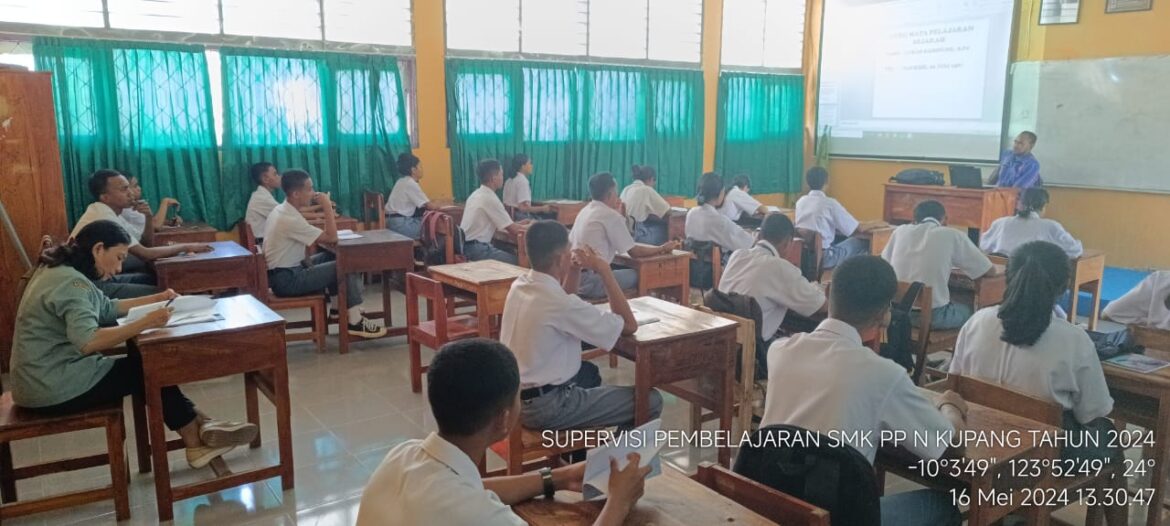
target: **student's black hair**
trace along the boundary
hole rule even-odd
[[[517,395],[520,383],[517,361],[511,351],[500,342],[487,339],[476,338],[456,341],[444,345],[430,363],[427,374],[427,395],[439,432],[445,435],[463,437],[473,435],[486,427],[504,410],[511,407]]]
[[[523,153],[518,153],[511,158],[510,165],[510,170],[505,174],[508,179],[514,178],[523,166],[527,164],[530,160],[529,156]]]
[[[771,212],[764,217],[759,230],[760,237],[775,246],[783,243],[792,239],[794,235],[795,228],[791,220],[784,214],[777,212]]]
[[[847,260],[834,269],[831,289],[830,316],[856,327],[864,326],[872,322],[890,307],[896,293],[898,284],[895,272],[890,264],[879,256],[857,256]]]
[[[1021,192],[1016,215],[1021,218],[1028,218],[1033,211],[1038,213],[1044,210],[1049,201],[1049,194],[1045,189],[1037,187],[1033,187],[1025,189]]]
[[[526,232],[526,238],[525,245],[532,268],[539,271],[546,271],[552,266],[559,252],[569,248],[568,230],[558,222],[550,220],[541,220],[533,223]]]
[[[647,165],[638,165],[636,164],[632,166],[632,178],[647,183],[656,179],[656,171],[654,167]]]
[[[608,195],[610,191],[616,188],[616,182],[612,174],[608,172],[602,172],[594,174],[590,178],[588,184],[592,200],[597,201],[603,201]]]
[[[496,172],[501,170],[501,164],[498,160],[489,158],[480,161],[477,165],[476,172],[478,180],[481,184],[486,184],[493,177]]]
[[[252,165],[249,169],[249,176],[254,184],[259,185],[262,183],[262,179],[267,170],[276,166],[270,162],[259,162]]]
[[[420,159],[412,153],[408,151],[409,152],[404,152],[399,155],[396,162],[396,171],[402,176],[407,176],[411,175],[412,170],[420,164]]]
[[[998,313],[1004,328],[1001,338],[1006,343],[1023,346],[1031,346],[1042,336],[1052,320],[1055,301],[1067,288],[1070,275],[1068,256],[1063,250],[1054,244],[1042,241],[1033,241],[1020,246],[1010,255],[1007,265],[1007,283],[1003,303],[999,306]]]
[[[300,190],[311,177],[306,171],[298,169],[291,169],[283,173],[281,179],[281,188],[286,195],[290,194],[295,191]]]
[[[701,205],[716,200],[724,189],[723,179],[717,172],[707,172],[702,175],[698,183],[697,203]]]
[[[39,263],[51,267],[68,265],[92,280],[100,279],[93,255],[93,249],[96,244],[101,243],[108,249],[120,245],[128,245],[132,242],[130,235],[118,224],[109,220],[97,220],[88,224],[79,231],[77,235],[65,243],[45,250],[40,254]]]
[[[1029,139],[1031,144],[1034,145],[1036,144],[1038,137],[1034,132],[1030,131],[1023,131],[1019,134]]]
[[[738,188],[742,190],[743,189],[751,186],[751,182],[750,177],[746,174],[741,173],[735,176],[732,181],[732,186]]]
[[[914,209],[914,222],[919,223],[929,218],[932,218],[940,222],[945,218],[946,214],[945,208],[939,201],[933,200],[925,200],[917,204]]]
[[[806,173],[806,182],[811,190],[822,190],[827,182],[829,174],[825,168],[818,166],[813,166]]]
[[[88,181],[88,188],[95,201],[100,200],[100,196],[106,193],[109,179],[124,175],[120,172],[113,169],[97,169],[90,177]]]

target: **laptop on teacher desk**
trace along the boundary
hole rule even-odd
[[[974,166],[958,165],[949,165],[949,169],[950,179],[952,186],[959,188],[980,189],[985,187],[980,169]]]

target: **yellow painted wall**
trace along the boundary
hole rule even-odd
[[[440,0],[422,0],[413,2],[413,29],[416,64],[416,76],[418,116],[419,146],[415,151],[424,169],[424,177],[419,184],[430,198],[449,198],[453,197],[450,151],[447,145],[447,128],[445,74],[445,21],[444,2]]]

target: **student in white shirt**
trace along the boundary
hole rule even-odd
[[[427,374],[428,400],[438,430],[423,439],[409,440],[393,448],[374,472],[363,492],[356,522],[358,526],[410,526],[422,524],[452,526],[521,526],[527,524],[509,506],[543,495],[550,499],[555,491],[582,491],[585,463],[517,475],[482,479],[477,468],[491,445],[507,437],[520,412],[520,379],[516,360],[507,348],[498,342],[484,339],[471,339],[449,343],[440,350],[431,363]],[[651,467],[638,468],[640,457],[632,452],[620,470],[616,460],[611,461],[608,497],[594,525],[620,525],[643,493],[644,479]]]
[[[1119,298],[1111,302],[1104,308],[1102,315],[1106,318],[1119,323],[1128,324],[1134,324],[1166,330],[1170,330],[1170,271],[1156,271],[1147,276],[1135,287]]]
[[[156,247],[152,246],[154,233],[153,215],[149,206],[136,201],[133,197],[128,179],[116,170],[100,168],[88,180],[89,191],[95,199],[77,221],[70,235],[74,238],[86,225],[98,220],[111,220],[125,229],[131,238],[128,257],[123,266],[123,272],[109,279],[94,282],[111,299],[128,299],[154,294],[160,292],[155,286],[155,277],[149,273],[145,262],[189,252],[197,253],[210,251],[212,247],[206,244],[196,243],[177,244]],[[140,205],[139,211],[145,214],[144,228],[140,237],[134,237],[134,230],[121,215],[122,211],[136,205]]]
[[[491,243],[496,231],[505,230],[513,235],[529,221],[514,222],[495,193],[503,183],[503,173],[499,160],[487,159],[479,162],[477,166],[477,177],[481,186],[468,196],[460,226],[465,234],[464,255],[471,261],[491,259],[515,265],[518,264],[518,257],[514,254],[495,248]]]
[[[268,217],[264,234],[264,255],[267,263],[269,283],[274,294],[278,296],[291,297],[327,292],[334,298],[337,292],[336,263],[329,252],[323,251],[306,260],[306,248],[317,243],[333,243],[338,240],[334,214],[324,214],[324,230],[311,225],[299,211],[300,207],[307,206],[314,201],[329,211],[333,206],[328,194],[314,192],[311,176],[302,170],[288,170],[282,176],[282,188],[286,197],[285,201],[276,207]],[[363,287],[361,274],[349,274],[347,288],[348,331],[350,335],[368,338],[382,337],[386,332],[385,328],[366,318],[361,310]]]
[[[142,199],[142,190],[139,179],[131,174],[128,178],[130,185],[130,192],[135,202],[134,207],[123,209],[121,215],[132,229],[129,233],[136,238],[140,238],[145,231],[146,214],[140,211],[144,206],[149,212],[149,203]],[[154,229],[158,230],[165,227],[169,209],[173,206],[178,211],[180,204],[175,198],[165,197],[160,202],[156,212],[152,213],[152,221]],[[182,225],[181,217],[175,215],[175,226]]]
[[[573,248],[592,247],[609,265],[617,254],[629,253],[631,257],[638,258],[670,253],[681,245],[677,242],[668,242],[658,246],[637,245],[626,227],[625,219],[618,210],[621,204],[616,189],[616,182],[609,172],[601,172],[590,177],[589,185],[592,201],[581,210],[569,235],[570,242]],[[604,298],[605,292],[601,277],[590,271],[584,271],[581,276],[579,294],[587,298]],[[621,268],[612,271],[622,290],[637,288],[638,274],[635,269]]]
[[[612,349],[620,336],[633,334],[639,328],[632,311],[607,262],[589,246],[571,250],[567,230],[560,223],[545,220],[534,223],[527,232],[526,245],[533,269],[514,281],[506,298],[499,339],[513,351],[519,364],[521,387],[521,421],[525,427],[542,430],[605,426],[631,426],[634,420],[634,387],[601,386],[595,365],[585,369],[581,356],[582,342],[604,349]],[[601,275],[611,312],[604,312],[575,295],[583,268]],[[657,418],[662,409],[662,396],[652,389],[649,401],[650,419]]]
[[[655,189],[656,181],[656,172],[653,167],[634,165],[632,169],[633,182],[621,191],[620,200],[624,204],[626,213],[634,222],[634,241],[660,246],[667,241],[668,233],[665,217],[672,207]]]
[[[881,257],[890,262],[897,274],[899,280],[905,282],[921,282],[932,289],[932,328],[944,330],[959,328],[973,313],[973,308],[968,304],[951,303],[948,285],[952,269],[956,268],[973,280],[992,275],[998,272],[987,256],[978,249],[963,232],[945,226],[946,212],[942,204],[931,199],[919,203],[914,209],[915,223],[896,227]],[[916,321],[916,312],[911,316]]]
[[[266,219],[279,204],[274,197],[274,191],[281,187],[281,176],[275,166],[269,162],[259,162],[252,165],[249,169],[249,177],[256,186],[248,201],[245,216],[245,221],[258,241],[262,241],[266,226]],[[303,216],[308,220],[322,219],[324,215],[321,204],[309,204],[300,209]]]
[[[869,253],[869,243],[854,236],[874,228],[885,226],[885,222],[868,222],[863,224],[857,220],[835,199],[827,196],[824,190],[828,183],[829,174],[823,167],[815,166],[806,171],[806,181],[810,189],[809,193],[798,200],[795,206],[795,224],[797,228],[814,231],[819,234],[823,250],[822,267],[826,269],[834,268],[848,258]],[[848,236],[843,241],[835,242],[837,235]]]
[[[719,208],[721,213],[733,221],[740,221],[743,215],[754,216],[762,216],[767,213],[767,208],[750,195],[751,184],[750,179],[746,174],[739,174],[734,177],[731,187],[727,190],[723,204]]]
[[[904,369],[893,361],[881,357],[863,345],[862,340],[881,337],[897,287],[897,279],[891,266],[875,256],[859,256],[846,261],[834,273],[828,318],[811,333],[803,333],[775,342],[768,351],[768,387],[761,427],[772,425],[790,425],[823,434],[841,432],[843,437],[867,432],[876,437],[881,431],[896,430],[936,437],[964,427],[966,405],[956,393],[947,392],[933,403],[914,385]],[[933,490],[920,490],[881,497],[881,524],[916,525],[959,525],[960,515],[947,492]],[[935,441],[905,440],[901,445],[925,460],[961,454]],[[872,464],[877,450],[876,441],[858,441],[849,444]]]
[[[549,213],[550,209],[548,205],[532,205],[532,193],[529,178],[533,173],[533,166],[531,160],[525,153],[515,154],[511,160],[511,168],[513,175],[506,180],[503,187],[503,202],[505,206],[513,208],[516,220],[535,219],[537,214]]]
[[[725,261],[733,251],[750,248],[754,241],[752,236],[726,216],[719,212],[719,207],[723,205],[726,196],[721,176],[714,172],[707,172],[700,179],[697,200],[700,206],[688,210],[685,225],[685,234],[687,238],[696,241],[713,242],[721,247]]]
[[[996,219],[987,231],[980,236],[980,247],[984,252],[1006,255],[1012,254],[1017,247],[1032,241],[1044,241],[1055,244],[1063,250],[1069,258],[1077,258],[1083,254],[1083,244],[1067,232],[1059,222],[1041,217],[1049,201],[1049,193],[1044,189],[1037,186],[1023,190],[1020,194],[1016,215]]]
[[[759,239],[752,249],[737,251],[731,256],[723,273],[718,288],[721,292],[742,294],[752,297],[759,303],[762,313],[761,335],[768,341],[773,339],[787,313],[790,309],[802,316],[809,316],[827,307],[825,295],[820,287],[804,278],[799,268],[782,257],[794,235],[794,228],[790,219],[781,213],[770,213],[764,218],[759,231]],[[762,357],[766,355],[767,348],[761,348],[756,351]]]
[[[421,234],[422,216],[425,211],[439,208],[438,204],[430,200],[420,187],[419,182],[424,175],[419,158],[407,151],[398,156],[396,166],[399,176],[390,193],[384,208],[388,215],[387,228],[412,239],[419,239]]]

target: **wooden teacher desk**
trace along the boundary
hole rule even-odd
[[[996,188],[972,189],[932,185],[909,185],[893,183],[885,183],[883,218],[886,222],[893,224],[911,223],[914,219],[914,209],[917,204],[926,200],[936,200],[944,205],[947,215],[947,225],[952,226],[977,229],[981,231],[987,230],[993,221],[1015,213],[1018,190],[1013,188]]]
[[[447,286],[474,294],[476,298],[476,308],[479,336],[486,338],[492,338],[492,317],[502,315],[506,297],[514,280],[528,272],[527,269],[494,260],[483,260],[472,262],[429,266],[428,271],[433,279]]]
[[[358,273],[382,273],[383,310],[379,313],[367,313],[372,317],[382,316],[387,338],[406,334],[406,327],[392,327],[392,295],[393,285],[389,275],[394,272],[409,272],[414,270],[413,240],[389,230],[368,230],[360,233],[360,238],[340,240],[335,244],[321,244],[322,248],[333,252],[336,258],[338,306],[345,306],[348,292],[346,275]],[[351,337],[347,331],[348,317],[347,308],[338,308],[339,353],[343,354],[347,353]]]
[[[155,260],[151,264],[156,274],[158,287],[164,290],[170,288],[181,294],[232,289],[252,294],[259,294],[255,272],[246,271],[252,268],[252,257],[259,257],[233,241],[211,242],[212,251],[203,253],[192,253]]]

